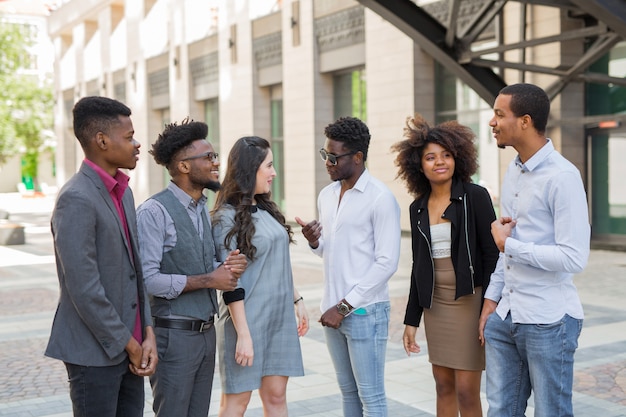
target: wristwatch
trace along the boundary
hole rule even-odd
[[[341,315],[345,316],[351,311],[351,307],[343,300],[341,300],[336,306],[337,309]]]

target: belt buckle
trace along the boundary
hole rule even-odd
[[[213,324],[212,322],[203,322],[200,327],[199,332],[204,332],[210,329]]]

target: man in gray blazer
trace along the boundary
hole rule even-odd
[[[148,298],[144,284],[137,240],[137,228],[133,195],[128,185],[129,177],[119,169],[135,169],[140,145],[135,139],[129,108],[120,102],[103,97],[86,97],[77,102],[73,110],[75,134],[85,154],[80,170],[63,186],[58,195],[51,222],[60,292],[60,298],[45,355],[64,361],[68,373],[74,416],[89,417],[143,417],[144,391],[143,376],[153,375],[158,359]]]

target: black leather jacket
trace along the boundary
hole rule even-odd
[[[451,204],[445,211],[443,216],[451,221],[451,232],[452,236],[451,255],[456,277],[456,290],[455,299],[465,295],[474,294],[474,287],[482,287],[483,296],[489,282],[490,276],[495,268],[499,253],[491,234],[491,224],[496,218],[491,199],[486,189],[476,184],[462,182],[454,178],[451,191]],[[434,286],[434,263],[431,252],[431,242],[428,206],[429,193],[412,202],[410,209],[410,218],[412,237],[413,262],[410,291],[405,315],[404,324],[418,327],[424,309],[432,306]]]

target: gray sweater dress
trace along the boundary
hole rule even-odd
[[[260,387],[262,377],[271,375],[290,376],[304,376],[302,357],[293,302],[294,289],[289,249],[289,240],[286,230],[265,210],[259,209],[251,214],[256,230],[252,242],[257,250],[255,260],[251,262],[248,258],[247,269],[240,278],[238,286],[245,289],[245,312],[253,343],[254,355],[253,366],[241,366],[235,362],[235,352],[237,336],[229,311],[221,296],[218,297],[220,314],[216,325],[217,335],[217,344],[222,391],[227,394],[232,394],[255,390]],[[223,261],[230,251],[238,246],[233,238],[228,249],[224,245],[224,238],[233,225],[235,210],[230,206],[225,206],[212,216],[213,232],[218,260]]]

